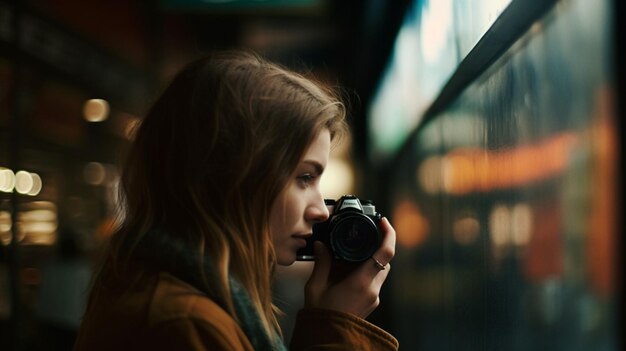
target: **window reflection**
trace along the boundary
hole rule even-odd
[[[615,264],[618,227],[619,149],[615,107],[611,45],[609,3],[572,0],[558,3],[544,20],[538,21],[504,54],[442,111],[420,128],[399,158],[392,184],[393,222],[396,227],[400,244],[393,277],[393,313],[397,318],[396,329],[404,348],[424,350],[616,350],[618,337],[616,285],[622,283]],[[419,220],[428,224],[427,236],[417,237]]]

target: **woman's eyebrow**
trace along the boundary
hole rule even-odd
[[[313,166],[318,174],[322,174],[324,171],[324,166],[320,163],[318,161],[312,160],[304,160],[303,163]]]

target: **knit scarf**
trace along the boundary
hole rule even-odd
[[[199,277],[193,276],[190,272],[194,271],[195,264],[190,258],[196,256],[182,241],[177,240],[175,236],[170,235],[160,228],[153,228],[146,235],[137,249],[136,255],[140,260],[144,260],[149,266],[169,272],[178,278],[194,286],[202,291]],[[231,274],[229,280],[232,300],[242,329],[256,351],[283,351],[287,350],[280,337],[276,334],[273,339],[268,335],[254,306],[247,291]],[[210,276],[216,277],[213,261],[206,254],[203,260],[205,272],[211,272]],[[219,299],[212,299],[217,303],[225,307]]]
[[[230,284],[231,294],[237,314],[243,330],[256,351],[285,351],[287,350],[280,337],[277,335],[274,336],[275,343],[267,334],[260,321],[260,318],[257,313],[246,290],[231,276],[229,280]]]

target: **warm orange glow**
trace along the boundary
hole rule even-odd
[[[414,202],[407,200],[402,200],[397,203],[393,211],[393,224],[397,234],[397,243],[406,248],[413,248],[424,242],[428,235],[430,228],[428,221]]]
[[[58,221],[57,214],[57,209],[55,205],[45,201],[29,202],[29,208],[18,213],[16,227],[17,227],[18,239],[23,245],[52,245],[56,242],[57,238]]]
[[[453,226],[453,236],[456,242],[462,245],[470,245],[474,243],[478,238],[480,233],[480,223],[476,217],[472,215],[473,216],[465,216],[458,219],[454,221]]]
[[[107,217],[102,220],[98,226],[96,232],[96,238],[99,240],[105,240],[109,238],[114,232],[117,227],[117,223],[113,218]]]
[[[614,122],[613,101],[611,91],[604,89],[597,94],[596,121],[592,128],[591,132],[593,159],[593,185],[594,189],[589,224],[589,237],[586,245],[587,251],[587,258],[590,270],[589,278],[596,293],[601,296],[607,298],[613,293],[615,282],[618,276],[616,269],[616,257],[618,244],[616,223],[618,214],[617,190],[619,185],[617,177],[618,148],[619,148]]]
[[[422,162],[419,167],[417,173],[417,178],[423,189],[429,193],[434,194],[440,192],[442,187],[442,158],[437,156],[431,156]]]
[[[552,278],[559,277],[563,274],[565,262],[563,243],[562,210],[561,206],[558,200],[552,199],[533,208],[532,216],[540,225],[534,226],[530,235],[527,248],[523,255],[523,259],[522,270],[530,282],[541,282]]]
[[[105,100],[101,99],[89,99],[84,103],[83,108],[83,114],[85,119],[90,122],[101,122],[107,119],[110,111],[109,103]]]
[[[11,239],[12,234],[11,230],[12,228],[11,213],[7,211],[0,211],[0,244],[5,245],[5,246],[10,244],[12,237]]]
[[[519,186],[557,176],[564,171],[568,163],[570,152],[577,142],[578,136],[572,132],[565,132],[554,136],[537,145],[520,146],[514,149],[503,151],[489,151],[477,148],[460,148],[452,151],[444,157],[443,172],[444,189],[450,193],[458,195],[481,191],[489,191]]]

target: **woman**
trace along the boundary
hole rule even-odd
[[[190,64],[175,79],[153,106],[138,129],[121,181],[123,206],[119,229],[113,236],[91,293],[89,305],[74,350],[134,349],[247,350],[284,350],[270,289],[275,264],[290,265],[316,222],[327,220],[329,214],[319,190],[319,181],[328,160],[331,143],[347,131],[343,105],[330,91],[311,81],[251,54],[229,52],[218,53]],[[305,308],[299,313],[291,344],[292,350],[384,350],[397,348],[397,341],[390,335],[364,320],[378,305],[378,294],[387,275],[395,247],[395,232],[386,220],[382,220],[385,241],[372,259],[364,263],[338,282],[329,278],[334,264],[328,250],[321,243],[316,248],[316,263],[305,290]]]

